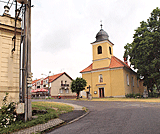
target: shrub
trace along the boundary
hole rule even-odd
[[[11,123],[15,122],[17,117],[16,112],[16,103],[15,102],[7,103],[7,100],[8,94],[7,92],[5,97],[4,95],[3,101],[3,105],[4,106],[0,107],[0,128],[7,127],[7,126],[13,124]]]
[[[131,93],[130,94],[126,94],[125,97],[128,98],[140,98],[143,97],[139,94],[141,93],[135,93],[137,94]]]
[[[135,94],[130,93],[125,95],[127,99],[128,98],[133,98],[133,95]]]
[[[158,93],[153,92],[149,92],[148,95],[148,97],[154,98],[158,98]]]

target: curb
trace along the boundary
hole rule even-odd
[[[67,123],[68,124],[70,124],[79,120],[90,113],[89,109],[86,113],[75,119]]]

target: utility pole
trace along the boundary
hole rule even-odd
[[[31,70],[31,0],[17,0],[18,2],[23,3],[25,4],[24,21],[24,34],[25,36],[23,42],[23,50],[22,67],[22,92],[24,107],[24,117],[25,121],[33,119],[32,118],[32,114],[31,97],[31,86],[28,85],[31,85],[31,79],[32,75]]]
[[[32,76],[31,71],[31,0],[28,0],[28,4],[25,5],[26,10],[25,13],[25,25],[26,23],[25,28],[25,44],[27,48],[26,50],[27,50],[26,58],[27,58],[26,72],[27,76],[26,79],[29,78],[31,78],[31,74]],[[30,87],[27,85],[25,93],[25,121],[29,120],[27,119],[31,120],[32,118],[32,113],[31,98],[31,87]]]

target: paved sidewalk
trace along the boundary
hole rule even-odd
[[[25,129],[19,131],[12,134],[29,134],[43,131],[47,129],[58,125],[62,123],[64,123],[64,121],[58,118],[57,119],[53,119],[44,124],[39,124],[35,126]]]
[[[21,130],[17,132],[12,133],[15,134],[29,134],[43,131],[50,128],[66,122],[67,123],[71,123],[77,120],[84,115],[85,115],[86,112],[83,110],[81,109],[84,107],[73,104],[67,103],[63,103],[74,107],[74,110],[71,112],[60,115],[59,118],[53,119],[44,124],[39,124],[35,126],[25,129]]]

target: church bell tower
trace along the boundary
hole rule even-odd
[[[109,67],[111,59],[111,56],[113,56],[113,46],[114,44],[110,41],[109,40],[109,36],[102,28],[102,23],[101,26],[100,24],[101,28],[99,32],[97,33],[96,37],[96,41],[90,44],[92,44],[92,50],[93,60],[93,64],[92,69],[97,69],[107,67]]]

